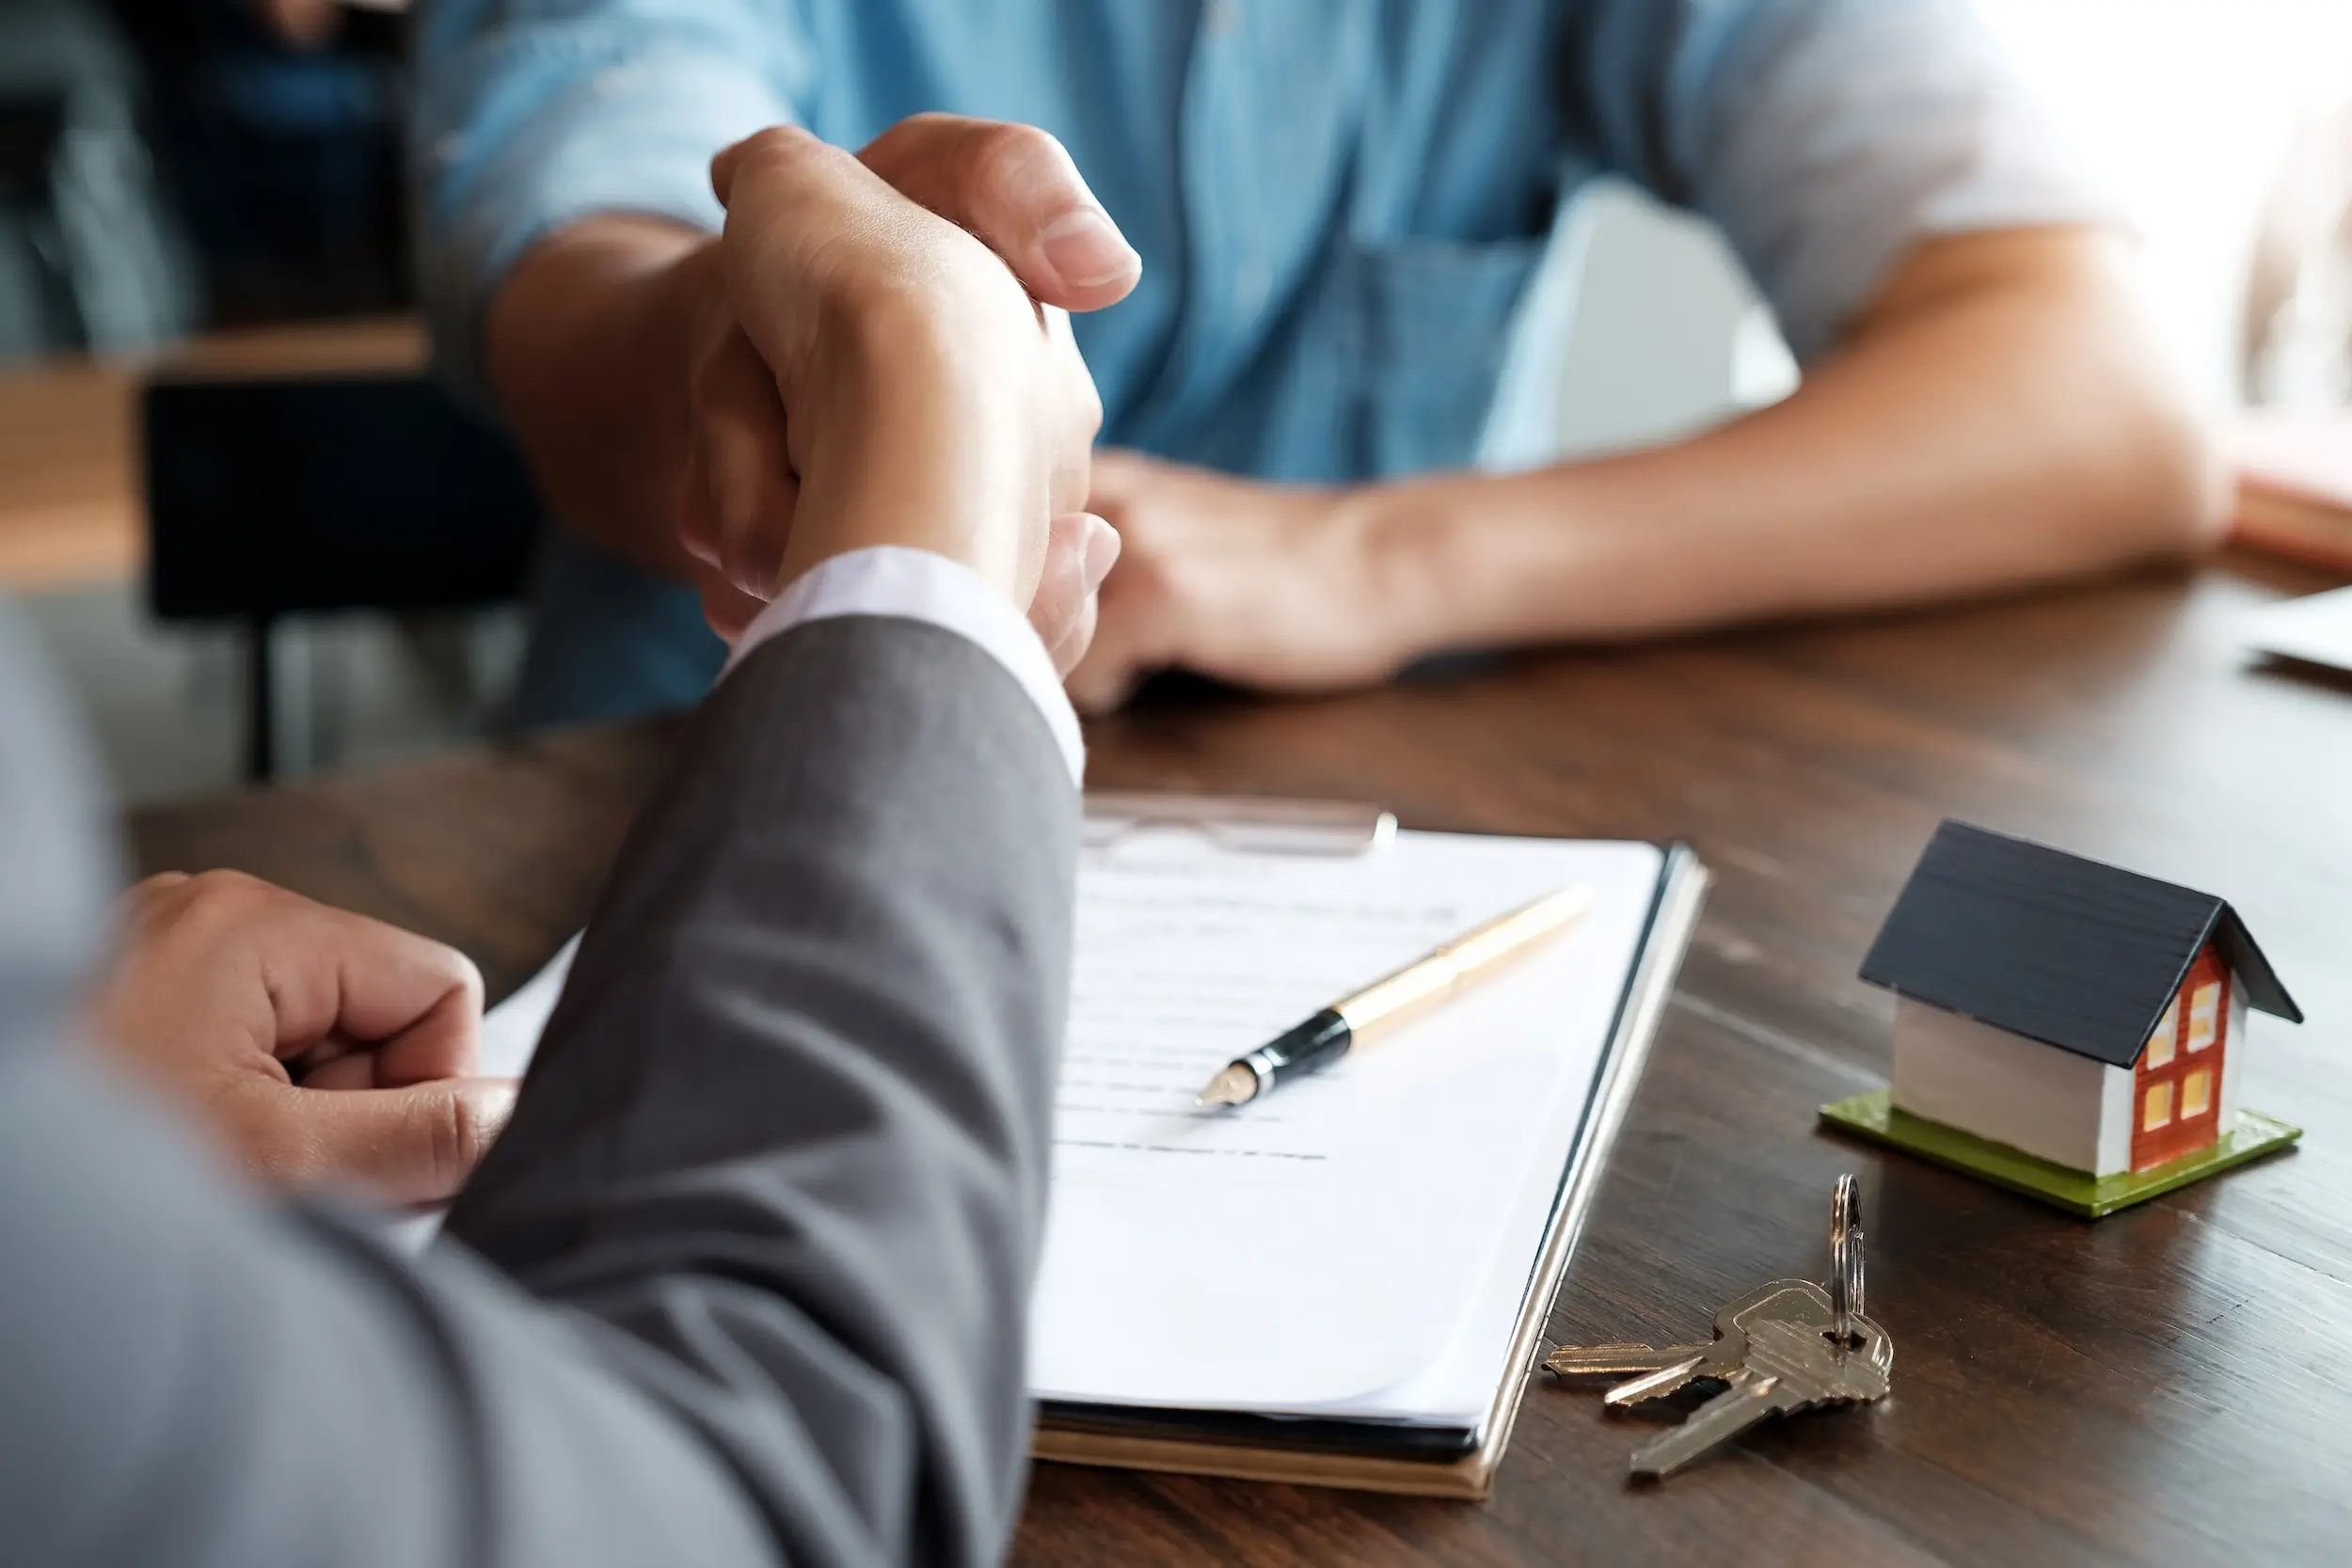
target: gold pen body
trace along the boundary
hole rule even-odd
[[[1482,926],[1356,991],[1221,1069],[1195,1101],[1200,1105],[1239,1105],[1269,1092],[1279,1082],[1324,1068],[1363,1044],[1386,1035],[1577,921],[1591,906],[1591,890],[1578,884],[1546,895]]]

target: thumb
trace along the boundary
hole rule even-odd
[[[1128,295],[1140,277],[1142,262],[1089,187],[1059,140],[1035,126],[929,112],[898,121],[859,152],[859,159],[910,199],[969,230],[1002,258],[1037,300],[1073,311],[1097,310]]]
[[[454,1194],[506,1123],[515,1103],[516,1084],[505,1079],[460,1078],[437,1080],[402,1088],[340,1091],[294,1089],[278,1100],[274,1111],[284,1125],[281,1136],[272,1141],[297,1167],[281,1173],[298,1180],[358,1181],[395,1204],[446,1200]]]

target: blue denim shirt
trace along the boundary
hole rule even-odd
[[[1104,401],[1106,441],[1271,478],[1349,481],[1468,461],[1488,407],[1514,310],[1562,199],[1596,175],[1614,172],[1716,220],[1761,287],[1801,357],[1825,348],[1907,245],[1940,230],[2086,217],[2097,210],[1960,0],[429,0],[420,22],[416,131],[425,286],[446,359],[464,376],[482,300],[520,250],[541,233],[596,210],[637,210],[715,227],[706,166],[715,150],[760,127],[790,120],[850,148],[927,108],[1027,121],[1057,134],[1145,261],[1134,297],[1076,325]]]
[[[714,150],[761,127],[788,120],[854,148],[907,114],[932,109],[1031,122],[1056,134],[1145,261],[1141,284],[1125,303],[1076,322],[1077,338],[1104,396],[1106,441],[1271,479],[1347,482],[1464,463],[1475,452],[1517,307],[1562,201],[1597,176],[1615,173],[1716,221],[1760,286],[1801,357],[1826,348],[1907,245],[1935,231],[2093,217],[2102,212],[1982,33],[1967,0],[425,0],[419,22],[414,152],[425,291],[444,364],[468,382],[482,305],[507,266],[537,236],[595,211],[628,210],[716,227],[706,166]]]

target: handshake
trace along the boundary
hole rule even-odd
[[[722,239],[676,269],[688,297],[690,442],[677,516],[707,618],[730,642],[775,591],[832,553],[885,543],[926,548],[970,566],[1022,604],[1064,673],[1084,652],[1093,630],[1095,591],[1117,558],[1119,540],[1107,523],[1084,512],[1102,404],[1072,339],[1067,311],[1113,304],[1134,286],[1140,265],[1053,137],[1028,127],[925,115],[902,121],[853,157],[796,130],[769,130],[725,150],[713,162],[713,188],[728,214]]]
[[[1140,265],[1051,136],[1025,127],[928,115],[901,122],[855,157],[795,130],[766,131],[720,153],[711,177],[727,214],[723,234],[681,254],[669,270],[691,364],[676,517],[708,619],[731,642],[781,588],[830,557],[882,545],[925,549],[967,566],[1025,610],[1063,674],[1092,639],[1097,590],[1119,554],[1118,533],[1084,510],[1101,407],[1065,313],[1113,303],[1132,289]],[[98,1003],[98,1030],[138,1077],[182,1102],[247,1173],[269,1182],[356,1181],[396,1202],[434,1202],[454,1193],[508,1117],[515,1086],[476,1075],[482,985],[469,961],[447,947],[230,873],[151,878],[125,901],[121,950]]]

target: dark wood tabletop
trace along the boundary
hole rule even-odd
[[[1278,703],[1208,697],[1155,705],[1091,726],[1093,784],[1383,800],[1414,827],[1690,841],[1720,879],[1549,1328],[1559,1341],[1692,1337],[1721,1300],[1776,1275],[1825,1276],[1828,1196],[1836,1172],[1860,1173],[1868,1222],[1870,1308],[1897,1341],[1893,1397],[1879,1407],[1776,1421],[1661,1486],[1627,1482],[1626,1453],[1666,1415],[1608,1417],[1593,1391],[1534,1380],[1490,1503],[1474,1505],[1040,1465],[1014,1556],[1032,1564],[1260,1563],[2265,1563],[2352,1561],[2352,682],[2250,659],[2233,630],[2243,612],[2281,594],[2330,586],[2319,576],[2234,559],[2194,576],[2157,576],[1931,614],[1530,657],[1347,698]],[[2311,1021],[2256,1021],[2245,1099],[2309,1130],[2298,1149],[2092,1224],[1816,1126],[1816,1107],[1883,1079],[1893,1003],[1853,972],[1936,820],[1950,814],[2219,894],[2235,903]],[[458,943],[482,962],[495,993],[522,979],[577,922],[672,733],[661,724],[562,736],[384,773],[151,810],[131,823],[143,868],[234,865]]]

